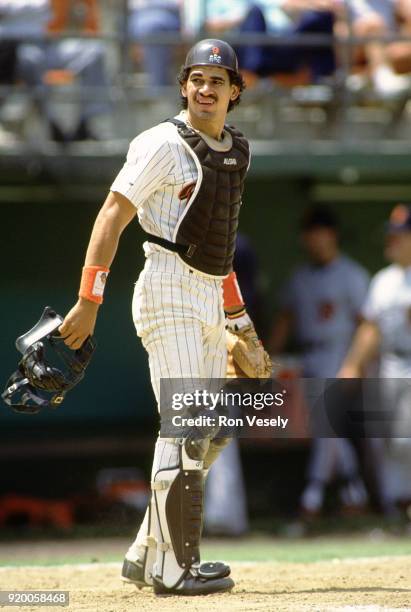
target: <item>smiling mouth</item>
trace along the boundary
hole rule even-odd
[[[211,98],[204,98],[202,99],[196,98],[196,101],[199,105],[204,106],[210,106],[214,104],[215,102],[215,100]]]

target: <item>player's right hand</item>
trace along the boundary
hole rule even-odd
[[[93,334],[97,316],[99,305],[83,298],[79,298],[78,302],[75,305],[68,313],[59,329],[60,334],[63,338],[66,345],[74,350],[80,348],[86,339]]]

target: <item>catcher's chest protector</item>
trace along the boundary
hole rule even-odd
[[[178,132],[195,161],[198,172],[198,180],[193,193],[181,218],[175,229],[173,240],[177,243],[196,246],[191,253],[179,256],[191,267],[208,274],[218,276],[224,276],[231,272],[235,248],[241,199],[250,156],[248,140],[234,127],[225,127],[232,137],[232,149],[223,152],[212,149],[199,134],[177,119],[169,120],[177,126]]]

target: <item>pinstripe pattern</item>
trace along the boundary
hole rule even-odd
[[[145,267],[136,283],[132,307],[134,322],[138,333],[148,353],[151,380],[157,403],[159,398],[161,378],[224,378],[226,369],[226,351],[224,317],[221,280],[209,278],[187,267],[174,253],[158,252],[147,258]],[[177,440],[160,438],[156,442],[152,471],[152,480],[160,469],[177,467],[179,458]],[[148,511],[134,541],[127,552],[127,558],[133,561],[144,558],[145,540],[149,530]],[[152,532],[159,529],[157,514],[153,514]]]
[[[147,258],[145,267],[136,284],[133,300],[133,318],[137,331],[148,353],[151,379],[157,402],[159,397],[160,378],[220,378],[225,376],[226,353],[221,281],[207,277],[189,268],[174,254],[159,251]]]
[[[132,306],[133,318],[137,331],[148,354],[151,380],[156,399],[159,403],[160,383],[162,378],[190,379],[207,378],[224,378],[226,369],[226,348],[222,285],[221,278],[210,276],[189,268],[178,256],[150,243],[145,243],[146,264],[135,286]],[[136,206],[139,221],[144,230],[170,240],[185,209],[186,200],[179,200],[178,196],[183,187],[196,181],[198,173],[194,160],[183,144],[174,125],[167,122],[142,134],[131,143],[126,163],[111,187],[112,191],[118,191],[124,195]],[[135,540],[128,550],[127,558],[133,561],[144,558],[146,547],[146,535],[153,535],[162,540],[158,509],[153,508],[150,526],[147,513]],[[179,446],[177,440],[159,438],[156,443],[152,472],[152,481],[159,470],[177,467],[179,463]],[[164,554],[157,549],[157,571],[162,575],[166,555],[174,555],[172,550]]]
[[[172,240],[173,232],[184,209],[186,201],[179,199],[178,195],[184,186],[197,180],[197,169],[193,159],[185,149],[180,140],[175,126],[170,123],[165,123],[144,132],[131,142],[125,164],[111,186],[111,190],[120,192],[136,206],[139,222],[145,231]],[[146,254],[160,250],[157,245],[145,243],[144,247]]]
[[[178,223],[186,208],[186,200],[180,200],[178,196],[184,187],[197,181],[198,171],[194,160],[178,133],[176,126],[169,122],[164,122],[142,133],[131,142],[125,163],[111,186],[111,191],[119,192],[129,199],[136,208],[139,222],[143,229],[151,233],[172,241]],[[229,150],[233,144],[230,134],[226,132],[223,144],[208,137],[207,142],[217,150]],[[144,248],[146,255],[163,250],[159,246],[146,242]],[[182,112],[177,118],[185,121],[185,116]]]

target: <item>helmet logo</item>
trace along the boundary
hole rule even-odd
[[[220,53],[220,48],[216,46],[215,46],[213,47],[212,48],[212,52],[209,57],[209,62],[212,63],[222,64],[222,59]]]
[[[220,55],[214,54],[210,54],[209,58],[209,62],[212,63],[216,63],[220,64],[222,61],[222,59]]]

